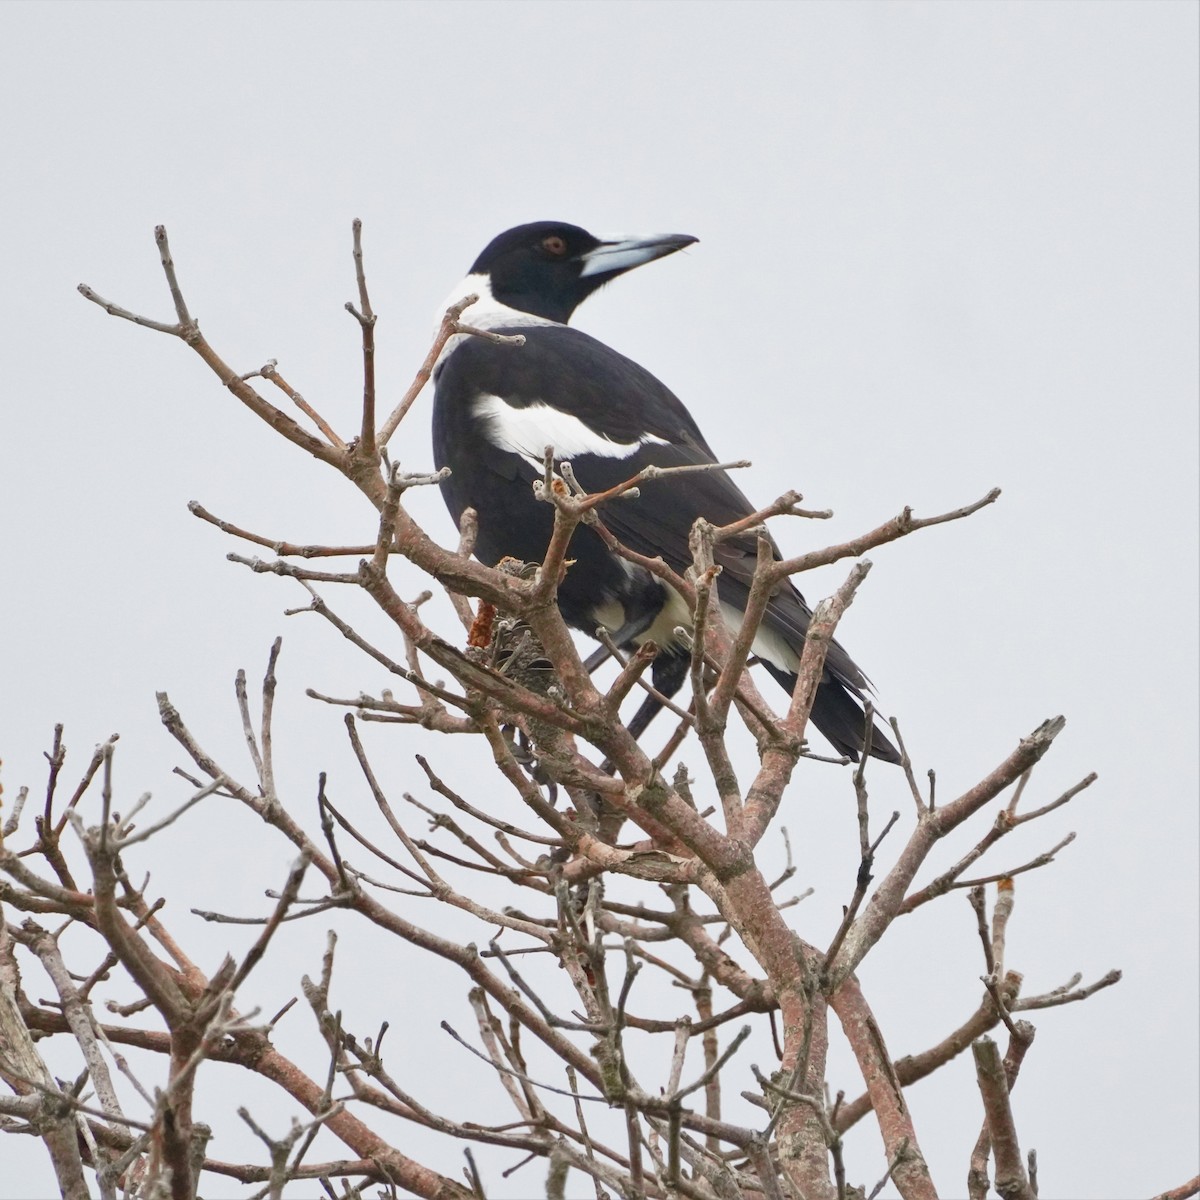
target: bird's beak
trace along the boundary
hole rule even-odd
[[[640,237],[606,238],[598,246],[581,257],[582,264],[581,277],[604,275],[614,276],[677,251],[698,241],[693,235],[667,234]]]

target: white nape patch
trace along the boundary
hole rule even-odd
[[[539,401],[521,408],[511,405],[501,397],[482,393],[473,402],[473,413],[483,421],[485,437],[500,449],[520,455],[540,471],[544,464],[545,446],[553,446],[556,460],[569,460],[584,454],[609,458],[628,458],[646,443],[667,444],[664,439],[648,434],[633,442],[618,442],[596,432],[578,418]]]
[[[674,589],[667,588],[667,602],[650,627],[635,640],[640,644],[649,639],[662,647],[676,642],[675,629],[681,626],[686,629],[692,628],[691,614],[682,598]],[[781,634],[760,625],[752,646],[752,652],[777,668],[795,673],[798,668],[799,656],[788,644]],[[732,635],[736,636],[742,625],[743,613],[730,604],[720,603],[720,610]]]
[[[543,326],[560,324],[541,317],[515,309],[496,300],[491,289],[489,276],[482,274],[471,274],[464,278],[450,293],[439,308],[435,317],[434,334],[435,338],[447,309],[471,295],[478,295],[478,300],[465,309],[459,318],[463,323],[482,329],[491,329],[504,326]],[[470,334],[456,334],[448,340],[439,356],[435,370]]]
[[[495,299],[491,289],[489,276],[482,274],[471,274],[464,278],[448,295],[435,315],[435,330],[439,327],[447,309],[473,294],[478,296],[478,300],[465,309],[460,319],[465,323],[481,328],[505,325],[556,325],[560,323],[510,307]]]

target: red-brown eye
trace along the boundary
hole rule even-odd
[[[544,251],[554,257],[562,257],[567,252],[567,246],[565,240],[561,237],[557,235],[550,235],[543,239],[541,245]]]

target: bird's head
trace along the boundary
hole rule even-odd
[[[691,235],[672,234],[637,237],[597,237],[576,226],[545,220],[512,228],[493,239],[473,263],[470,278],[486,281],[493,300],[500,305],[552,321],[566,323],[580,303],[601,286],[633,268],[665,256],[699,240]]]

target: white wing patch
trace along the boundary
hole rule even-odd
[[[578,418],[540,402],[521,407],[511,405],[498,395],[482,394],[473,401],[474,414],[482,421],[484,434],[492,444],[505,451],[518,454],[540,470],[546,445],[553,446],[556,459],[571,459],[584,455],[621,459],[631,457],[644,444],[668,444],[665,439],[647,433],[634,442],[615,441],[593,430]]]

